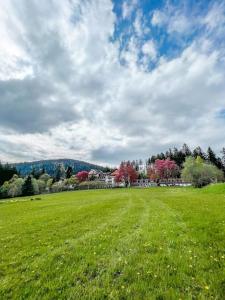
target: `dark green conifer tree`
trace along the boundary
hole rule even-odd
[[[68,166],[66,170],[66,177],[67,179],[71,177],[73,172],[73,170],[71,166]]]
[[[197,158],[198,156],[201,157],[205,162],[207,160],[207,156],[201,148],[199,145],[198,147],[196,147],[193,151],[193,157]]]
[[[22,195],[25,196],[29,196],[34,195],[34,190],[32,182],[32,178],[29,174],[25,180],[25,181],[22,187]]]

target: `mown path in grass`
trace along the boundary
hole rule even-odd
[[[6,202],[0,204],[0,299],[194,299],[223,299],[225,292],[225,185],[219,185],[201,190],[189,188],[161,188],[85,191],[55,194],[41,196],[41,201],[30,201]]]

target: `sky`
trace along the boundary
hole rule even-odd
[[[174,146],[180,147],[185,142],[192,148],[199,145],[204,148],[210,145],[218,154],[225,144],[225,1],[189,0],[164,0],[48,0],[3,0],[0,5],[0,161],[14,162],[60,158],[73,158],[101,164],[116,165],[122,160],[145,158]]]

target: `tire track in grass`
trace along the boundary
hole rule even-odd
[[[135,254],[128,263],[132,266],[130,276],[134,271],[135,262],[141,261],[139,268],[137,279],[140,283],[139,287],[135,282],[128,287],[133,289],[133,296],[135,290],[139,289],[135,299],[139,299],[137,295],[142,295],[143,299],[149,299],[150,294],[163,299],[193,298],[200,297],[207,298],[207,294],[214,297],[219,291],[212,291],[209,294],[205,289],[208,285],[205,279],[205,271],[202,279],[199,275],[199,267],[201,270],[203,262],[201,256],[204,252],[198,250],[198,242],[194,237],[189,235],[188,227],[178,211],[171,208],[159,199],[155,199],[156,208],[158,213],[157,217],[162,220],[159,224],[155,223],[155,230],[151,231],[146,234],[146,254],[143,246],[139,243],[140,246],[136,256]],[[158,262],[156,266],[154,260]],[[146,224],[148,228],[150,223]],[[147,260],[149,256],[150,261]]]
[[[95,279],[99,277],[97,273],[98,273],[99,269],[101,274],[105,272],[106,266],[105,260],[105,256],[102,252],[106,252],[107,262],[109,257],[112,262],[114,254],[110,249],[110,254],[107,250],[107,246],[103,244],[102,238],[106,237],[111,240],[106,242],[108,243],[110,242],[115,252],[116,244],[119,243],[118,250],[121,245],[122,241],[120,237],[118,240],[118,235],[125,232],[118,229],[122,228],[127,231],[131,231],[130,227],[127,228],[127,218],[130,217],[131,224],[133,224],[133,218],[134,214],[137,210],[137,207],[132,198],[130,196],[129,201],[131,205],[127,212],[117,216],[113,221],[106,224],[106,228],[108,226],[107,232],[103,232],[101,236],[99,232],[93,234],[92,238],[84,240],[80,239],[77,244],[77,250],[78,258],[82,254],[82,258],[69,263],[65,261],[64,266],[62,264],[63,271],[61,272],[68,275],[63,278],[60,284],[60,289],[67,293],[68,296],[70,294],[69,290],[73,289],[72,293],[74,300],[76,297],[76,295],[83,295],[83,289],[86,290],[89,283],[91,283],[93,289],[95,283]],[[58,279],[54,277],[55,281],[51,283],[56,289],[59,284]],[[141,218],[138,212],[137,221]],[[94,249],[100,253],[94,254]],[[58,273],[61,273],[60,268]],[[107,234],[111,232],[111,235]],[[112,235],[113,232],[116,235]],[[39,293],[39,298],[41,295]],[[52,280],[50,277],[50,281]]]
[[[81,295],[84,299],[88,299],[91,295],[87,294],[85,290],[90,290],[97,289],[101,290],[100,286],[104,283],[104,288],[110,295],[111,287],[122,274],[122,265],[128,263],[129,259],[126,255],[133,255],[136,250],[132,245],[136,244],[138,240],[141,233],[141,229],[143,225],[148,221],[149,212],[149,208],[146,204],[146,200],[139,196],[139,199],[135,199],[135,213],[137,210],[137,204],[139,209],[142,202],[141,209],[135,217],[133,213],[130,217],[130,226],[126,226],[125,231],[121,231],[121,235],[116,236],[111,241],[112,248],[110,250],[110,254],[108,251],[104,253],[99,254],[101,257],[100,262],[97,269],[101,270],[100,274],[97,272],[94,277],[90,281],[86,282],[85,288],[81,286],[74,289],[75,294],[71,292],[70,295]],[[127,224],[128,220],[125,220],[124,223]]]
[[[174,226],[175,222],[177,230],[182,230],[186,228],[186,224],[177,215],[177,214],[168,207],[159,199],[154,199],[148,204],[146,198],[144,201],[146,209],[140,215],[139,229],[119,240],[119,246],[117,243],[116,252],[111,253],[112,258],[107,262],[108,268],[114,272],[115,278],[112,277],[112,272],[104,273],[96,277],[92,285],[99,286],[104,282],[104,289],[108,291],[112,298],[116,299],[120,296],[128,297],[132,294],[134,296],[136,290],[136,296],[132,299],[139,299],[138,295],[147,296],[147,300],[152,293],[161,297],[170,289],[170,286],[174,286],[177,290],[168,291],[174,293],[174,297],[178,297],[181,293],[186,294],[189,292],[181,288],[187,283],[184,279],[182,282],[173,281],[176,277],[177,273],[176,264],[173,263],[174,255],[169,261],[171,265],[168,270],[168,261],[171,251],[175,250],[175,245],[171,242],[170,238],[164,235],[160,238],[160,231],[165,229],[171,231],[175,228],[168,228],[168,223]],[[189,237],[185,236],[180,241],[188,242]],[[114,289],[110,294],[110,290],[116,284],[118,289]],[[150,204],[152,209],[153,215],[150,215]],[[154,258],[159,262],[155,266]],[[121,287],[127,290],[118,291]],[[155,227],[159,227],[157,231],[155,234]],[[133,244],[135,248],[128,249]],[[148,243],[145,249],[146,244],[150,239],[150,246]],[[127,272],[127,266],[131,266]],[[91,283],[88,288],[92,288]],[[118,259],[118,252],[120,257]],[[148,262],[150,256],[150,263]],[[179,220],[177,225],[178,218]]]
[[[161,201],[158,199],[152,199],[146,203],[148,208],[146,212],[146,216],[143,220],[140,230],[139,237],[135,241],[136,250],[129,254],[127,261],[127,266],[129,267],[124,266],[124,280],[122,280],[121,285],[125,287],[124,293],[122,289],[122,295],[124,295],[130,299],[148,299],[154,292],[157,297],[157,293],[160,289],[159,279],[160,281],[161,263],[160,257],[162,254],[162,242],[164,242],[165,236],[161,237],[161,231],[158,235],[158,233],[163,227],[162,221],[165,214],[166,218],[165,224],[171,219],[171,215],[168,210],[163,207]],[[157,260],[157,265],[155,264],[155,260]],[[159,292],[159,297],[162,296]]]
[[[66,244],[69,244],[72,248],[73,246],[75,247],[80,243],[85,243],[87,239],[88,240],[91,239],[93,236],[98,235],[108,226],[113,226],[115,223],[118,224],[120,223],[124,215],[128,214],[130,209],[131,209],[132,205],[131,204],[130,198],[125,207],[121,208],[120,206],[119,210],[121,211],[118,215],[118,211],[114,212],[113,213],[110,217],[110,219],[107,215],[107,221],[98,225],[94,230],[92,228],[91,230],[76,238],[68,239],[66,240]],[[51,253],[55,254],[58,250],[55,253],[54,251]]]

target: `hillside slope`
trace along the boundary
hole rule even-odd
[[[32,171],[33,167],[36,170],[40,170],[44,168],[46,172],[50,175],[53,175],[56,167],[59,164],[63,164],[66,169],[69,165],[73,168],[73,172],[76,173],[83,170],[88,171],[92,170],[90,169],[104,170],[105,168],[101,166],[93,164],[78,160],[68,159],[55,159],[53,160],[43,160],[31,162],[16,163],[12,165],[16,167],[17,171],[23,176],[28,174]]]

